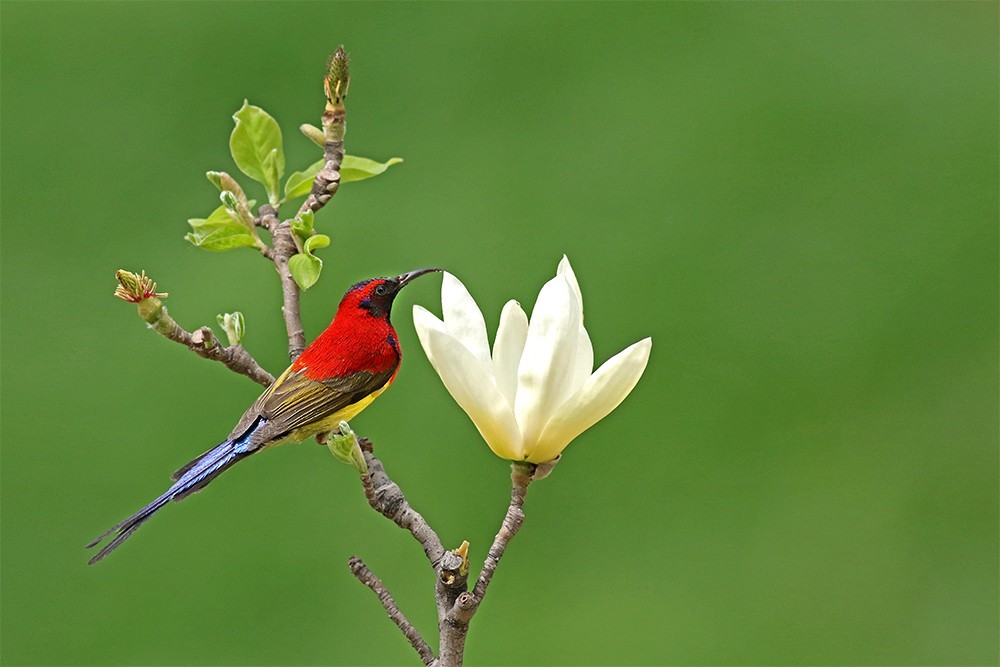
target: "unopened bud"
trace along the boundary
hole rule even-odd
[[[220,193],[220,199],[227,210],[232,213],[236,213],[238,208],[238,201],[232,192],[224,190]]]
[[[325,80],[325,90],[329,102],[336,105],[341,105],[347,96],[350,77],[349,68],[349,59],[342,44],[331,56],[328,62],[327,73]]]
[[[340,433],[331,433],[326,444],[334,456],[344,463],[352,465],[362,474],[367,474],[368,468],[355,433],[351,429],[347,422],[341,421],[339,426]]]
[[[256,232],[254,229],[254,224],[253,217],[248,208],[248,203],[245,199],[241,199],[230,190],[223,190],[220,194],[220,200],[232,220],[247,227],[256,238]]]
[[[217,315],[217,320],[220,326],[226,334],[230,346],[239,345],[244,337],[245,331],[245,322],[243,314],[238,311],[231,313],[226,313]]]
[[[226,172],[208,171],[205,175],[211,183],[221,191],[230,191],[240,202],[247,203],[247,198],[242,188],[234,178]]]
[[[311,237],[313,232],[314,220],[314,212],[310,209],[308,209],[292,219],[290,224],[294,233],[303,241]]]
[[[325,147],[325,136],[322,130],[310,124],[304,124],[299,127],[301,133],[321,148]]]

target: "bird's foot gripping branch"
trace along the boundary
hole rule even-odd
[[[229,143],[234,163],[263,197],[260,206],[228,172],[208,171],[208,179],[219,191],[220,205],[205,218],[191,218],[187,242],[217,252],[250,247],[274,266],[281,286],[283,316],[291,365],[276,378],[263,368],[243,345],[247,323],[239,311],[218,315],[227,346],[206,325],[189,333],[170,316],[155,283],[143,272],[118,271],[116,296],[136,305],[138,316],[159,334],[266,387],[222,443],[175,471],[172,486],[150,503],[87,545],[101,547],[90,563],[102,560],[171,500],[181,500],[198,491],[240,460],[274,445],[316,438],[337,458],[356,467],[369,506],[414,536],[431,566],[439,634],[436,652],[406,617],[381,579],[357,556],[348,561],[352,574],[375,593],[388,615],[426,665],[461,665],[469,625],[484,599],[506,549],[525,521],[523,508],[528,486],[550,474],[569,442],[612,411],[636,385],[647,364],[652,342],[647,338],[627,348],[594,371],[593,347],[583,321],[582,292],[567,258],[562,258],[555,277],[544,285],[529,317],[515,300],[504,305],[492,350],[482,313],[460,280],[445,272],[442,287],[442,320],[416,305],[412,316],[422,347],[448,392],[470,417],[493,452],[511,462],[511,497],[501,525],[476,577],[471,578],[469,542],[448,550],[425,518],[413,508],[374,453],[371,442],[356,435],[348,424],[395,380],[401,357],[399,338],[389,319],[396,293],[415,278],[441,269],[422,269],[397,276],[360,281],[347,291],[330,326],[307,346],[300,315],[300,294],[318,281],[324,264],[316,252],[330,244],[330,237],[317,231],[317,215],[345,183],[375,177],[402,160],[394,158],[382,163],[345,154],[346,100],[350,79],[347,56],[341,46],[331,57],[323,83],[326,102],[319,127],[303,124],[300,131],[322,149],[322,158],[286,177],[281,129],[265,111],[246,102],[237,113]],[[292,217],[282,218],[281,207],[301,199]]]

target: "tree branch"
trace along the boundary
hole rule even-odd
[[[454,601],[442,616],[441,609],[440,585],[438,598],[439,606],[440,658],[439,662],[442,667],[460,667],[463,662],[465,642],[470,622],[480,606],[505,550],[524,522],[523,506],[528,486],[533,479],[538,466],[528,463],[513,462],[511,474],[512,484],[511,501],[500,529],[494,540],[473,591],[469,592],[462,592],[445,599]]]
[[[440,637],[439,645],[440,656],[439,663],[440,667],[462,666],[464,657],[464,648],[470,621],[478,607],[478,602],[473,594],[469,592],[463,592],[457,596],[453,606],[448,611],[439,625]]]
[[[435,660],[435,656],[432,650],[422,637],[417,629],[409,622],[379,578],[369,569],[359,557],[353,555],[349,560],[349,567],[356,578],[371,589],[377,596],[390,618],[420,656],[424,665],[431,665]]]
[[[458,549],[446,552],[437,566],[437,580],[435,588],[435,594],[438,610],[439,626],[454,605],[459,595],[467,591],[468,569],[468,559],[467,554],[468,542],[463,542],[462,546]]]
[[[541,467],[525,463],[513,463],[511,500],[499,532],[490,548],[472,592],[468,590],[468,542],[449,552],[423,516],[411,507],[400,487],[389,477],[367,438],[357,441],[368,469],[360,477],[368,505],[407,531],[419,542],[435,574],[435,595],[438,617],[440,659],[405,616],[381,580],[355,555],[348,562],[354,576],[374,592],[388,615],[428,667],[462,666],[469,624],[482,602],[506,548],[524,522],[523,506],[529,482],[548,473]],[[209,327],[202,327],[191,334],[179,326],[169,315],[159,298],[164,297],[149,278],[120,271],[118,296],[137,305],[140,316],[160,334],[183,345],[203,357],[217,361],[267,387],[275,381],[238,342],[238,335],[230,332],[230,340],[238,343],[227,347],[220,344]],[[309,195],[295,217],[322,209],[339,189],[346,125],[345,101],[349,83],[348,58],[341,45],[331,58],[325,83],[327,103],[322,118],[325,163],[316,175]],[[295,361],[307,346],[300,311],[300,290],[291,273],[288,263],[302,248],[292,229],[292,219],[281,221],[276,206],[267,203],[260,206],[249,230],[258,241],[255,226],[269,230],[272,244],[256,243],[262,255],[273,263],[282,283],[283,310],[290,360]],[[239,210],[241,217],[249,226],[251,215],[245,208]],[[246,200],[234,180],[230,192],[239,192],[238,202]],[[216,176],[220,182],[231,177],[220,172]]]
[[[262,250],[262,254],[272,260],[279,276],[282,287],[283,304],[282,311],[287,333],[290,362],[296,360],[307,345],[300,312],[300,290],[291,273],[288,265],[290,258],[298,252],[289,220],[279,221],[275,208],[269,204],[264,204],[259,208],[261,225],[267,228],[272,236],[272,248]]]
[[[330,59],[327,75],[324,80],[327,102],[322,118],[325,141],[324,148],[325,165],[317,173],[310,193],[296,215],[298,217],[308,210],[315,212],[324,206],[339,189],[340,177],[339,171],[344,157],[344,138],[346,131],[346,108],[344,104],[349,83],[348,58],[341,45]],[[292,230],[290,220],[281,221],[275,208],[268,203],[259,207],[259,216],[254,223],[268,229],[272,237],[272,248],[261,248],[262,254],[273,261],[282,283],[283,306],[282,310],[289,342],[289,357],[292,362],[305,350],[306,341],[300,313],[300,290],[288,267],[289,259],[301,250]]]
[[[410,506],[401,489],[387,474],[381,462],[374,456],[371,441],[363,437],[359,441],[369,472],[360,476],[366,499],[371,507],[410,533],[421,545],[432,567],[436,568],[446,553],[439,537],[422,516]]]
[[[146,276],[144,271],[139,275],[120,269],[116,274],[119,285],[114,295],[125,301],[136,304],[138,314],[151,328],[170,340],[180,343],[200,356],[222,363],[231,370],[245,376],[266,387],[273,383],[275,378],[260,366],[249,352],[240,344],[225,346],[220,344],[209,327],[204,326],[191,333],[182,328],[169,314],[161,299],[168,294],[156,292],[156,283]]]
[[[185,345],[192,351],[205,358],[221,362],[232,371],[246,376],[264,387],[270,386],[275,380],[274,376],[262,368],[245,348],[241,345],[224,346],[220,345],[210,327],[204,326],[191,333],[187,332],[174,322],[174,335],[163,334],[170,339]]]
[[[509,543],[517,533],[524,521],[523,505],[525,500],[527,488],[533,478],[536,468],[535,464],[514,462],[511,466],[511,475],[512,483],[511,500],[500,529],[494,540],[473,591],[477,601],[477,606],[481,604],[499,563]]]
[[[330,58],[324,84],[327,101],[322,120],[324,139],[324,156],[326,163],[318,172],[309,195],[298,211],[296,218],[307,210],[315,212],[324,206],[338,191],[341,177],[339,173],[344,155],[344,137],[346,133],[346,108],[344,103],[347,95],[350,78],[348,57],[342,44]]]
[[[411,507],[401,489],[388,475],[379,459],[375,457],[371,442],[363,438],[358,440],[369,472],[360,475],[364,492],[371,507],[411,533],[423,547],[426,555],[436,573],[435,596],[438,612],[439,642],[439,658],[432,663],[438,667],[462,666],[465,642],[470,622],[481,604],[506,549],[524,522],[523,506],[528,486],[532,480],[547,475],[551,467],[518,462],[512,463],[511,478],[512,482],[511,499],[501,526],[488,553],[473,591],[468,591],[468,570],[467,543],[452,551],[445,550],[440,539],[423,517]],[[373,587],[385,606],[383,595]],[[351,566],[354,572],[356,559],[352,559]]]

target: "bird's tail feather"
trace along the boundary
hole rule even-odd
[[[156,512],[172,500],[179,501],[203,488],[216,477],[238,461],[259,450],[248,448],[243,444],[228,440],[211,449],[178,471],[175,477],[175,483],[163,494],[125,520],[117,524],[87,545],[86,549],[96,546],[114,532],[114,536],[88,563],[93,564],[101,560],[119,546]]]

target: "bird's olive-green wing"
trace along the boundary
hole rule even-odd
[[[356,403],[384,386],[392,378],[395,368],[380,373],[356,372],[345,376],[319,381],[306,378],[303,371],[287,371],[264,392],[244,415],[240,422],[230,435],[230,439],[238,439],[251,429],[256,428],[250,440],[259,445],[283,438],[300,428],[321,420]],[[258,424],[260,418],[267,423]]]

